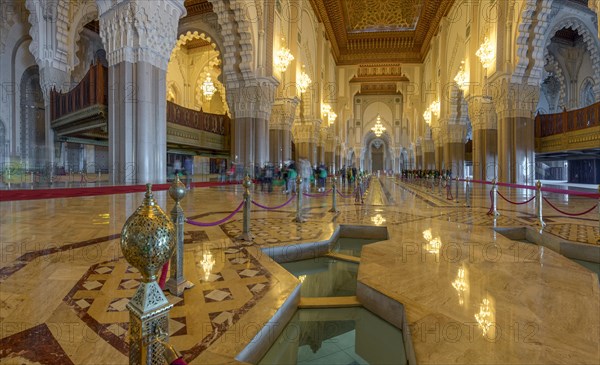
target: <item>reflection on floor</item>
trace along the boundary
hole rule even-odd
[[[489,187],[474,186],[470,208],[448,199],[437,191],[382,178],[383,184],[372,183],[363,205],[354,205],[354,198],[337,197],[339,214],[330,213],[331,197],[306,197],[304,207],[307,223],[293,223],[295,203],[271,212],[253,207],[251,224],[254,242],[249,244],[234,239],[242,232],[241,213],[221,226],[204,227],[186,226],[185,276],[197,285],[181,297],[167,296],[175,305],[170,316],[171,340],[191,364],[218,363],[235,363],[234,357],[254,336],[300,282],[260,251],[259,247],[325,240],[330,237],[337,223],[388,225],[391,240],[370,246],[391,249],[380,256],[373,249],[367,258],[370,270],[377,271],[378,260],[390,273],[369,280],[385,281],[407,269],[401,258],[407,243],[425,244],[434,251],[454,240],[463,244],[494,245],[511,241],[494,233],[492,228],[498,226],[516,227],[534,224],[533,203],[517,206],[499,202],[500,217],[496,220],[486,214],[489,208]],[[0,203],[0,261],[0,356],[3,364],[39,363],[44,364],[127,364],[127,315],[125,305],[138,285],[139,275],[122,258],[119,246],[120,231],[126,219],[141,202],[144,193]],[[551,264],[526,267],[522,261],[507,272],[494,261],[486,263],[486,270],[506,278],[525,269],[535,269],[528,285],[540,285],[542,302],[556,301],[562,304],[574,331],[586,321],[597,321],[598,285],[582,288],[570,280],[587,280],[571,261],[553,256]],[[214,222],[226,216],[240,204],[243,191],[239,186],[192,189],[181,204],[187,216],[202,222]],[[595,245],[599,236],[597,210],[576,218],[567,218],[545,207],[546,232],[585,245]],[[590,340],[597,345],[597,325],[586,340],[573,335],[573,341],[544,337],[537,349],[542,352],[561,345],[554,353],[558,362],[568,363],[569,358],[582,362],[598,363],[599,355],[587,346]],[[456,281],[457,273],[453,266],[442,272],[426,264],[413,267],[421,277],[432,270],[447,277],[441,282],[406,284],[417,298],[404,304],[409,308],[418,308],[426,318],[433,305],[430,296],[440,292],[439,286]],[[510,299],[525,287],[513,284],[493,294],[497,310],[518,312],[529,306],[540,308],[538,302],[511,304]],[[562,209],[575,212],[585,210],[597,202],[590,199],[549,194],[548,198]],[[282,205],[289,197],[280,193],[263,193],[257,188],[252,199],[267,206]],[[460,315],[465,308],[436,304],[434,316],[448,316],[473,322],[473,316]],[[529,346],[525,352],[501,359],[513,363],[543,362]],[[530,315],[536,325],[551,326],[560,319],[531,310]],[[465,306],[478,311],[483,303],[472,293],[459,291]],[[531,196],[529,191],[514,189],[502,193],[520,202]],[[471,358],[462,353],[451,361],[460,363],[491,362],[495,359]],[[157,201],[167,212],[174,205],[164,192],[156,192]],[[549,279],[537,278],[550,270],[576,270],[574,276],[551,275]],[[591,305],[568,309],[573,294],[581,301],[592,301]],[[440,238],[439,245],[433,238],[426,242],[422,232],[428,229]],[[539,254],[527,262],[541,264]],[[431,362],[450,362],[431,356]],[[459,196],[464,199],[463,186]]]

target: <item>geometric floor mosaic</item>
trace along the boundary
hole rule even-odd
[[[258,219],[251,219],[250,224],[250,231],[253,236],[253,243],[256,245],[262,245],[275,244],[283,242],[303,241],[317,239],[323,232],[323,224],[329,222],[317,221],[309,221],[302,223],[293,222],[293,218],[262,218]],[[243,226],[243,219],[228,222],[221,225],[222,230],[230,237],[234,239],[242,234]],[[308,219],[311,215],[305,215]]]
[[[524,223],[504,215],[501,215],[495,218],[491,215],[489,215],[485,212],[481,211],[465,210],[454,210],[452,211],[446,212],[441,215],[433,218],[451,222],[453,222],[478,226],[523,226]]]
[[[565,224],[557,223],[547,225],[544,230],[552,234],[567,240],[572,241],[589,244],[598,245],[596,237],[600,237],[600,229],[596,226],[577,224]]]
[[[226,249],[213,249],[210,253],[212,260],[210,267],[206,266],[206,251],[186,252],[186,264],[192,264],[198,274],[194,277],[186,277],[196,285],[185,292],[182,297],[174,296],[165,291],[166,298],[174,305],[169,314],[170,342],[181,351],[187,361],[191,361],[218,339],[225,330],[236,323],[242,315],[254,306],[271,285],[271,275],[244,247],[231,247]],[[74,310],[78,317],[107,342],[124,354],[128,354],[128,339],[129,313],[126,306],[140,284],[141,275],[122,258],[117,260],[107,261],[91,266],[63,300]]]

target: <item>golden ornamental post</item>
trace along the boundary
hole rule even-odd
[[[542,209],[543,208],[542,204],[542,200],[543,198],[541,189],[542,185],[541,181],[539,179],[536,183],[536,207],[537,217],[538,219],[537,224],[540,228],[540,233],[544,228],[546,224],[543,220]]]
[[[172,222],[162,209],[157,204],[152,193],[151,184],[146,184],[147,189],[143,203],[126,221],[121,233],[121,250],[128,263],[138,269],[142,276],[142,281],[131,300],[126,306],[130,313],[129,338],[129,365],[150,365],[162,362],[164,349],[157,340],[168,341],[168,314],[172,306],[166,298],[157,282],[157,273],[170,258],[175,247],[175,228]]]
[[[252,185],[252,179],[247,174],[242,184],[245,190],[243,197],[244,201],[243,212],[243,229],[242,234],[237,238],[245,241],[252,241],[253,238],[250,231],[250,214],[251,194],[249,189]]]
[[[500,215],[500,214],[497,209],[497,191],[498,193],[497,182],[495,178],[494,178],[492,182],[493,186],[492,187],[492,200],[493,216],[496,217]]]
[[[176,241],[175,251],[171,258],[170,269],[170,276],[165,287],[173,295],[179,296],[187,289],[191,288],[195,285],[185,278],[183,265],[184,261],[184,234],[185,216],[182,208],[179,202],[186,196],[186,186],[182,183],[177,173],[168,191],[169,195],[175,202],[175,204],[171,211],[171,219],[175,227]]]
[[[332,207],[329,211],[329,212],[336,213],[338,212],[336,204],[336,199],[337,189],[336,185],[337,181],[337,177],[335,175],[332,179]]]

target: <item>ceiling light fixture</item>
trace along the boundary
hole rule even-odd
[[[484,68],[487,69],[491,67],[495,58],[495,50],[490,41],[488,37],[486,36],[483,42],[478,50],[477,49],[476,55],[480,60]]]
[[[301,94],[305,93],[308,88],[312,82],[312,81],[309,76],[308,76],[304,70],[306,66],[302,65],[303,69],[300,74],[297,81],[297,85]]]
[[[203,83],[201,88],[204,96],[208,101],[210,101],[216,90],[216,89],[212,81],[209,73],[207,71],[207,77],[205,81]]]
[[[289,49],[284,46],[285,42],[285,38],[282,38],[282,46],[275,54],[274,64],[276,69],[281,73],[285,72],[289,64],[294,60],[294,56],[291,53]]]
[[[379,137],[385,132],[386,128],[382,125],[380,116],[378,113],[375,126],[374,125],[371,129],[377,137]]]

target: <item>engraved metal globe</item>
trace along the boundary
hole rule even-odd
[[[143,203],[126,221],[121,233],[121,249],[126,260],[133,266],[139,270],[143,277],[143,282],[148,282],[156,280],[158,271],[170,258],[175,247],[175,229],[173,223],[156,202],[151,191],[151,184],[147,184],[147,189]]]
[[[168,190],[169,195],[173,200],[177,202],[181,200],[185,197],[186,193],[186,188],[185,184],[182,183],[178,174],[176,174],[174,180],[172,184]]]

